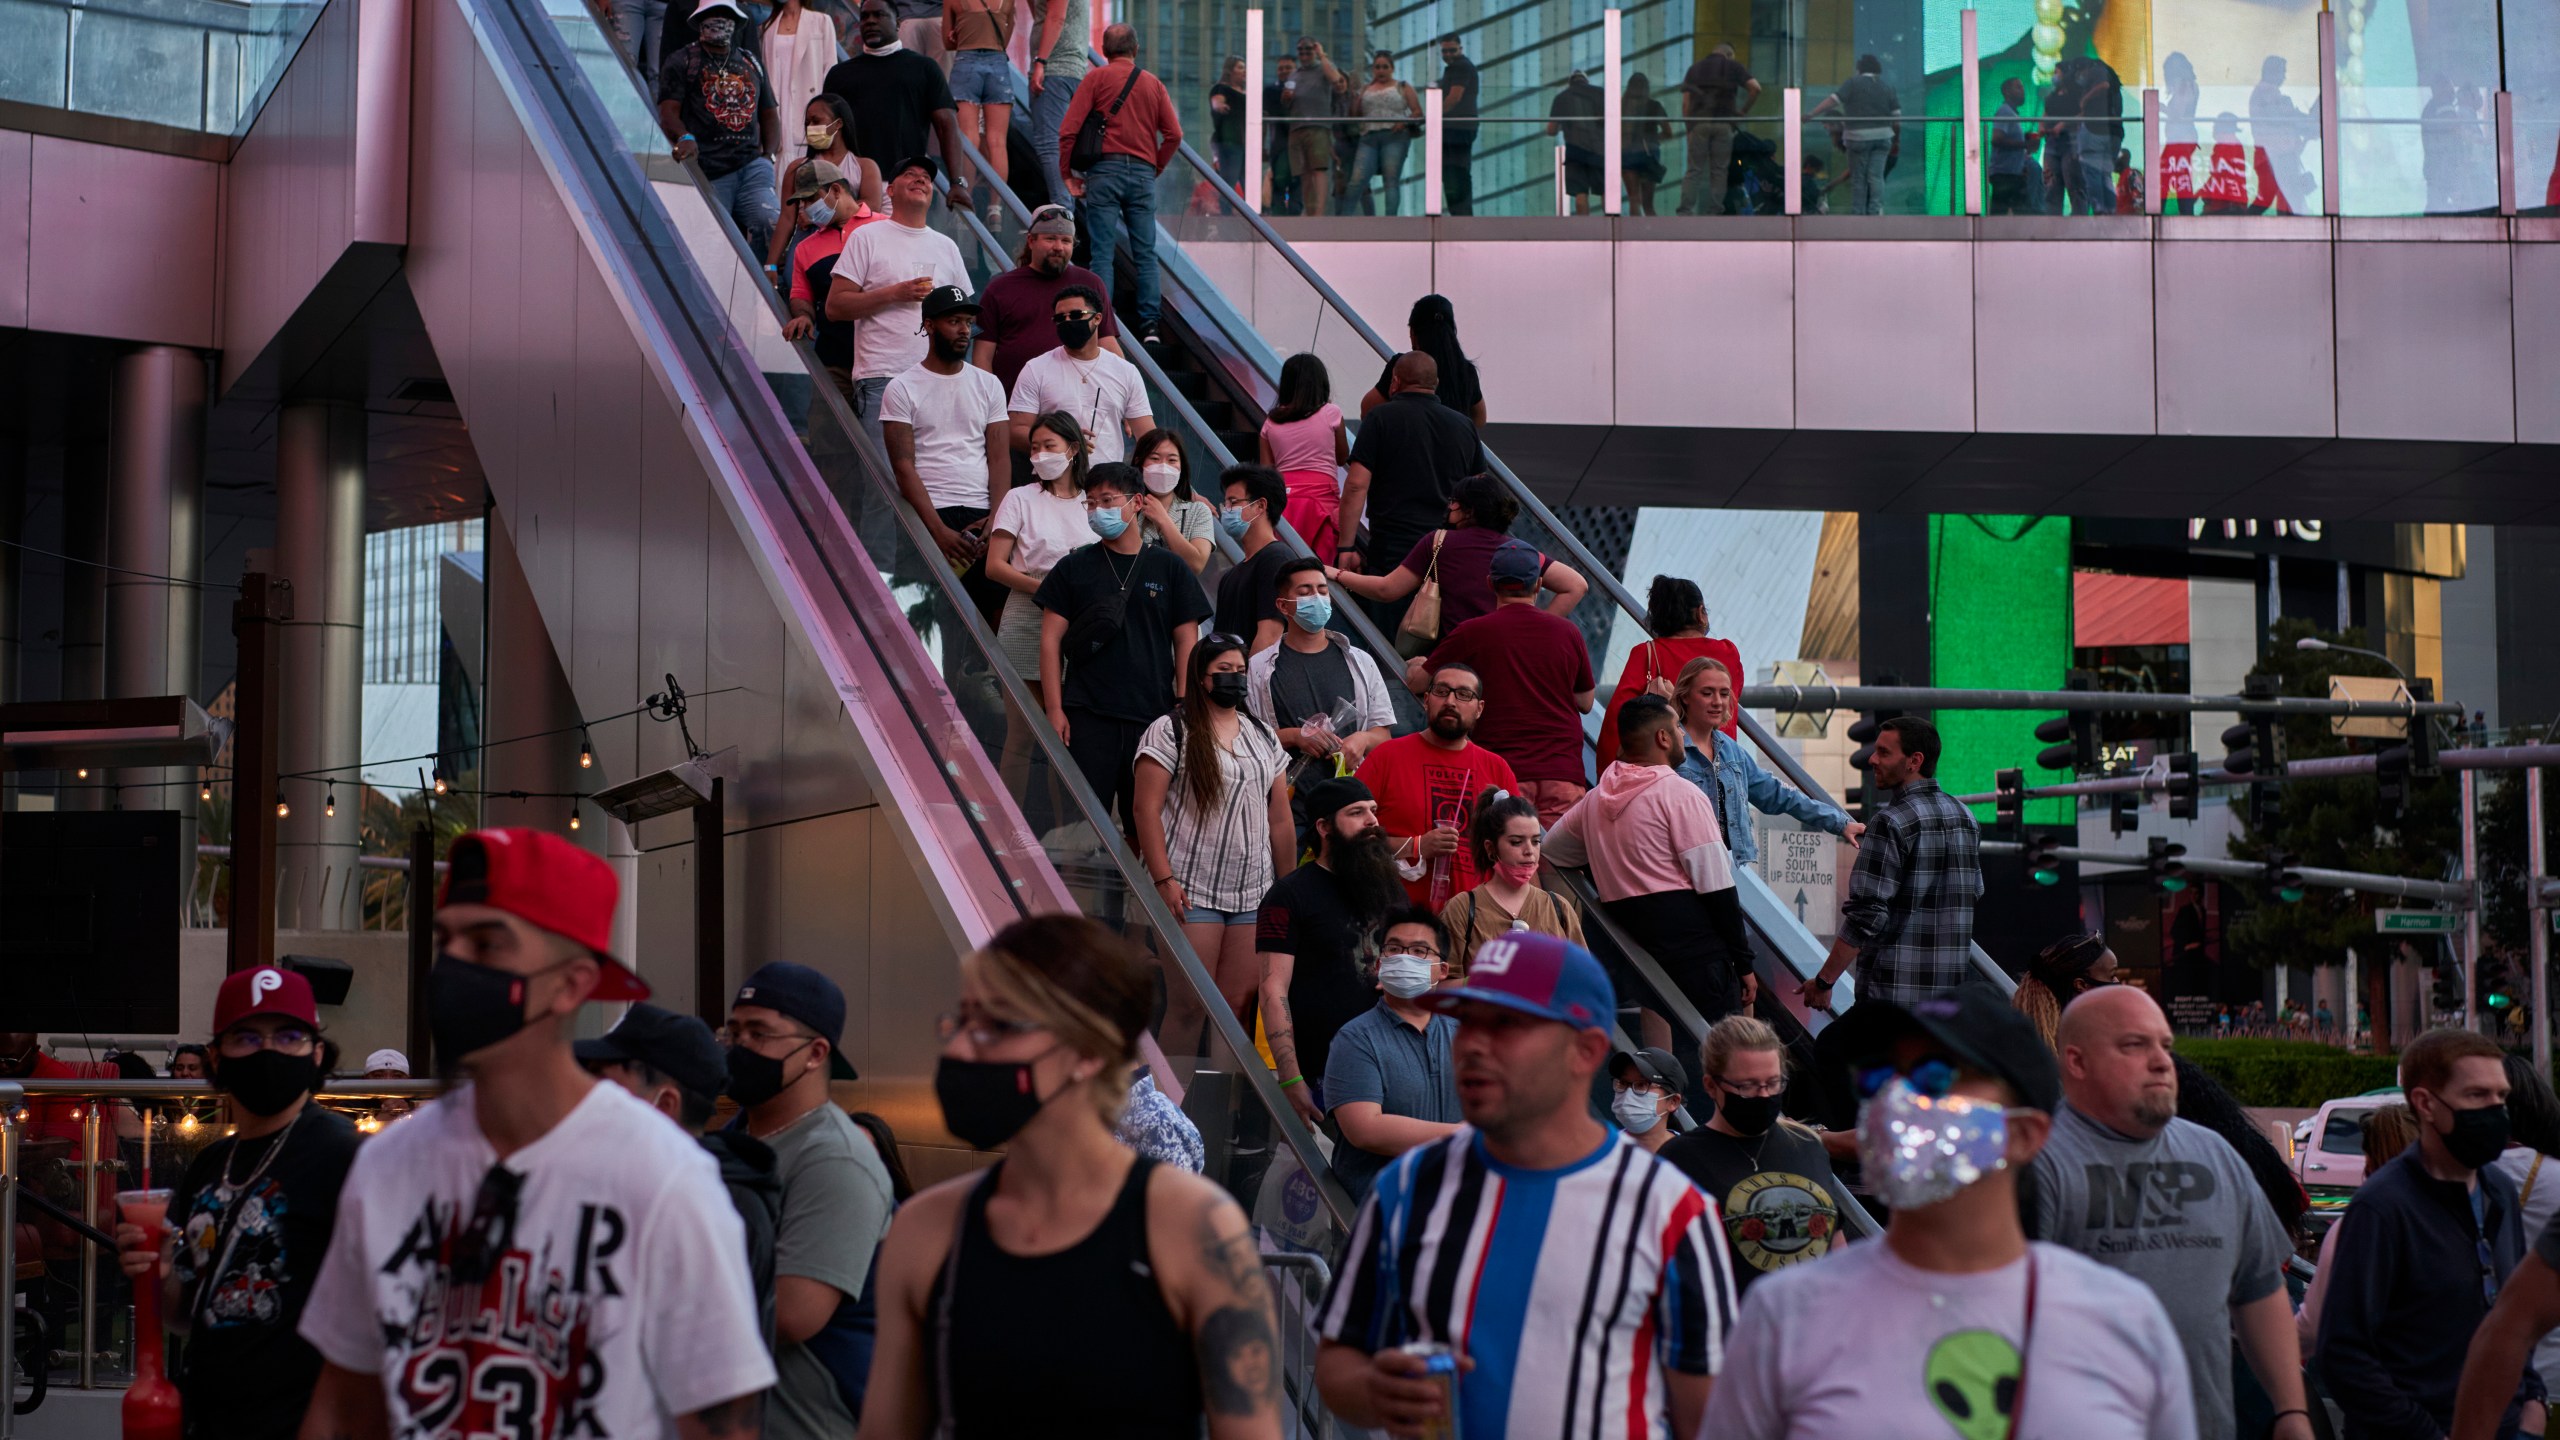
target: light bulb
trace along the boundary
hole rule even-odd
[[[83,780],[89,779],[90,774],[90,770],[84,766],[76,769],[76,778]]]
[[[209,783],[205,783],[200,786],[200,801],[209,802],[212,797],[211,791]]]
[[[290,813],[289,803],[280,788],[276,796],[275,806],[276,814],[279,819],[289,817]]]
[[[324,817],[334,818],[335,812],[334,790],[332,787],[327,793],[324,808]]]
[[[433,774],[432,785],[435,794],[440,796],[448,793],[448,787],[439,767]]]
[[[568,828],[573,832],[582,829],[582,821],[577,811],[573,808],[568,823]]]
[[[588,742],[582,735],[581,748],[578,762],[580,769],[591,769],[593,765],[593,758],[591,748]]]

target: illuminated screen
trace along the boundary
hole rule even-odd
[[[2070,521],[2064,517],[1936,516],[1930,522],[1932,683],[1940,688],[2057,690],[2063,688],[2073,651]],[[1998,769],[2021,768],[2030,786],[2068,779],[2062,772],[2037,770],[2034,726],[2058,713],[1941,709],[1934,718],[1945,744],[1937,778],[1949,794],[1989,792]],[[2070,823],[2075,803],[2064,798],[2029,801],[2024,816],[2029,823]],[[1993,806],[1976,806],[1979,820],[1991,822]]]

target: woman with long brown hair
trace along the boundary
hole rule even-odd
[[[1439,916],[1452,936],[1448,970],[1452,979],[1462,979],[1476,948],[1517,928],[1560,937],[1586,945],[1578,909],[1570,899],[1538,885],[1543,827],[1534,804],[1525,797],[1490,787],[1477,798],[1466,842],[1474,850],[1478,873],[1487,877],[1476,886],[1452,897]]]
[[[967,1144],[1006,1152],[991,1168],[926,1189],[900,1208],[878,1261],[879,1333],[861,1425],[866,1440],[1006,1440],[1029,1435],[1194,1440],[1205,1425],[1211,1440],[1276,1440],[1280,1433],[1277,1335],[1257,1246],[1243,1211],[1213,1182],[1137,1156],[1114,1137],[1153,1000],[1153,970],[1125,940],[1082,916],[1042,916],[1015,922],[961,962],[958,1007],[939,1022],[943,1044],[934,1084],[946,1127]]]
[[[1247,649],[1239,636],[1214,633],[1193,645],[1177,710],[1153,722],[1140,737],[1135,780],[1135,833],[1148,873],[1231,1009],[1241,1017],[1259,976],[1253,939],[1259,905],[1276,879],[1294,868],[1296,834],[1284,778],[1288,758],[1270,728],[1244,712]],[[1201,1015],[1187,986],[1173,983],[1164,1030],[1170,1044],[1193,1043]]]

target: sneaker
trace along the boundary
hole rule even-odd
[[[1141,337],[1141,343],[1151,349],[1159,348],[1163,343],[1159,333],[1151,327]]]

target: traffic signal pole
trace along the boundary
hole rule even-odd
[[[2526,817],[2529,883],[2527,887],[2531,1001],[2533,1013],[2532,1055],[2537,1071],[2548,1084],[2552,1074],[2551,1029],[2549,1014],[2549,925],[2542,880],[2546,865],[2543,798],[2543,771],[2538,768],[2526,771]]]
[[[2448,904],[2460,909],[2475,907],[2475,894],[2470,884],[2310,867],[2290,867],[2287,873],[2306,885]],[[2153,857],[2143,852],[2120,852],[2065,846],[2047,852],[2054,858],[2092,865],[2121,867],[2130,870],[2149,869]],[[2257,881],[2265,876],[2264,866],[2255,862],[2180,856],[2185,874]],[[1984,840],[1979,845],[1984,854],[2001,855],[2023,853],[2021,843]]]
[[[2220,787],[2375,774],[2377,755],[2366,753],[2285,761],[2281,777],[2234,774],[2222,768],[2203,769],[2196,778],[2199,785]],[[2485,770],[2527,770],[2547,766],[2560,766],[2560,743],[2443,750],[2437,757],[2441,769],[2462,772]],[[2019,793],[2023,799],[2129,794],[2138,796],[2167,790],[2166,776],[2138,774],[2027,787]],[[1962,804],[1990,803],[1996,796],[1988,792],[1954,797]]]
[[[2477,771],[2460,771],[2461,841],[2461,864],[2464,883],[2473,891],[2473,898],[2465,913],[2465,1009],[2467,1028],[2485,1034],[2486,997],[2480,993],[2482,980],[2479,879],[2477,848]],[[2541,1012],[2536,1011],[2537,1029]]]

